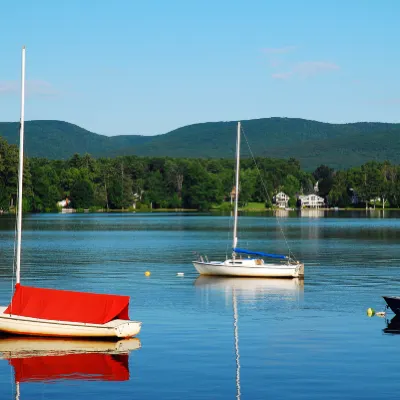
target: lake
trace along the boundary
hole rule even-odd
[[[230,251],[232,221],[228,215],[159,213],[139,214],[69,214],[25,215],[23,224],[22,283],[29,285],[106,293],[130,295],[130,318],[144,322],[135,351],[119,354],[92,354],[86,351],[70,356],[54,355],[32,359],[0,360],[0,399],[14,399],[18,389],[20,399],[78,399],[92,397],[98,399],[267,399],[358,399],[397,398],[400,391],[400,336],[382,332],[394,314],[388,313],[387,318],[367,317],[366,308],[384,311],[385,304],[382,295],[400,295],[400,212],[363,211],[327,212],[321,211],[280,213],[276,218],[269,213],[244,215],[239,222],[239,246],[263,251],[288,253],[282,230],[294,255],[305,263],[305,281],[231,278],[199,278],[191,262],[196,251],[215,259],[224,259]],[[0,216],[0,304],[7,305],[11,298],[14,225],[13,216]],[[17,388],[15,375],[20,382]]]

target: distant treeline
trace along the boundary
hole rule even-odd
[[[137,209],[178,208],[205,210],[229,200],[234,186],[234,160],[222,159],[185,159],[179,158],[124,156],[113,158],[94,158],[89,155],[80,156],[76,154],[68,160],[50,160],[42,158],[33,158],[25,159],[24,177],[24,211],[40,212],[57,210],[57,202],[66,198],[70,200],[70,206],[77,209],[129,209],[135,205]],[[369,162],[362,166],[344,171],[336,171],[322,164],[312,174],[301,170],[299,162],[292,158],[288,160],[264,158],[258,157],[255,164],[251,158],[241,160],[240,183],[240,201],[243,206],[249,202],[262,202],[271,208],[273,196],[281,190],[290,196],[289,206],[296,206],[298,195],[314,193],[314,185],[318,182],[318,194],[325,198],[327,206],[335,206],[344,207],[354,205],[362,206],[378,198],[388,206],[396,207],[400,206],[400,167],[388,163]],[[0,209],[7,210],[14,207],[16,202],[18,173],[18,148],[14,145],[9,145],[4,138],[0,138]]]

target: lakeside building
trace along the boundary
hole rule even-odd
[[[301,207],[314,208],[320,208],[325,206],[325,203],[323,198],[315,194],[311,194],[307,195],[303,195],[299,196],[300,204],[301,202]]]

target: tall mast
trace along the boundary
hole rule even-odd
[[[234,217],[233,240],[233,247],[234,249],[237,245],[237,227],[238,209],[239,187],[239,178],[240,156],[240,143],[241,123],[239,122],[238,121],[237,132],[236,156],[236,175],[235,194]]]
[[[22,201],[23,179],[23,161],[24,139],[24,114],[25,92],[25,46],[23,46],[22,51],[22,64],[21,87],[21,105],[20,128],[19,160],[18,190],[17,221],[17,250],[16,273],[16,283],[19,284],[20,280],[21,249],[22,231]]]

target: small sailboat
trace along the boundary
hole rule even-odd
[[[24,286],[20,284],[21,241],[22,237],[22,203],[24,123],[25,71],[25,46],[22,51],[21,117],[20,129],[18,192],[16,275],[16,286],[11,302],[7,307],[0,307],[0,332],[15,335],[44,336],[94,338],[127,338],[137,335],[141,328],[141,321],[131,321],[128,314],[129,300],[128,296],[89,293]]]
[[[256,251],[251,251],[237,247],[238,209],[239,187],[240,149],[240,143],[241,125],[238,121],[237,132],[236,157],[236,182],[235,189],[234,218],[232,251],[232,258],[224,261],[210,261],[202,256],[198,256],[198,260],[192,262],[195,268],[202,275],[214,275],[248,277],[283,278],[304,278],[304,264],[296,260],[289,256]],[[265,258],[272,260],[281,260],[278,262],[265,262]],[[242,257],[247,255],[247,258]]]

